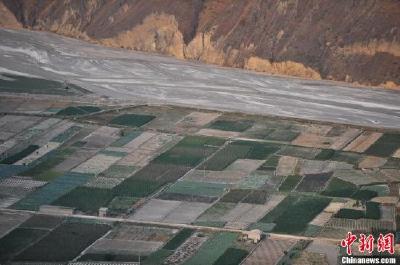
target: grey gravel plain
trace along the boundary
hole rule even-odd
[[[323,81],[314,81],[265,75],[238,69],[232,69],[173,59],[169,57],[105,47],[48,33],[23,30],[12,30],[0,29],[0,73],[10,73],[24,75],[32,75],[61,81],[66,80],[79,85],[93,92],[95,96],[112,98],[122,102],[179,105],[211,109],[282,116],[383,128],[400,128],[400,92],[391,90],[355,87],[342,83]]]

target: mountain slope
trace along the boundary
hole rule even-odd
[[[4,13],[6,8],[9,14],[0,16],[0,26],[7,26],[8,22],[13,18],[24,27],[36,30],[44,30],[103,44],[109,46],[161,53],[184,59],[192,59],[220,65],[238,67],[275,74],[282,74],[317,79],[328,79],[352,82],[368,85],[383,85],[389,87],[400,87],[400,1],[394,0],[233,0],[90,0],[86,1],[76,0],[0,0],[0,12]]]

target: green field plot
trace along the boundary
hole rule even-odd
[[[20,151],[19,152],[7,157],[4,159],[0,161],[0,164],[13,164],[18,161],[26,157],[31,154],[39,148],[39,146],[37,145],[30,145]]]
[[[177,144],[169,150],[165,152],[152,161],[156,163],[167,164],[174,164],[193,167],[203,161],[211,154],[220,146],[224,143],[223,139],[211,137],[188,136],[183,139]]]
[[[101,111],[101,108],[94,106],[80,106],[72,107],[72,106],[63,109],[58,112],[57,111],[57,115],[64,116],[70,116],[85,115],[98,112]]]
[[[105,189],[86,187],[77,187],[53,202],[52,201],[52,205],[64,206],[66,207],[75,208],[80,211],[90,214],[94,214],[97,213],[99,208],[107,205],[111,201],[113,197],[113,193],[111,190]]]
[[[379,195],[378,194],[376,191],[364,189],[360,189],[356,191],[352,196],[353,199],[363,201],[367,201]]]
[[[72,84],[68,84],[68,90],[63,82],[48,80],[40,78],[22,76],[4,73],[0,73],[0,75],[5,77],[8,79],[0,78],[0,92],[22,93],[41,94],[65,95],[84,94],[88,93],[90,92],[76,85]]]
[[[163,192],[157,197],[158,199],[167,200],[180,201],[193,202],[197,202],[210,203],[214,202],[217,198],[218,197],[212,197],[196,195],[188,194],[175,193]]]
[[[196,221],[196,224],[208,222],[217,222],[221,223],[220,218],[226,214],[230,211],[235,208],[236,204],[234,203],[228,203],[218,202],[214,204],[213,205],[213,206],[209,208],[204,212],[200,215]]]
[[[127,178],[129,179],[126,179],[118,185],[113,188],[114,194],[117,194],[118,196],[139,197],[145,197],[153,193],[159,189],[164,184],[156,181],[144,180],[139,180],[131,178]]]
[[[378,196],[389,196],[390,192],[389,186],[385,184],[380,184],[382,185],[377,185],[363,186],[359,189],[364,190],[366,190],[375,192],[377,195]]]
[[[363,156],[360,154],[351,152],[335,151],[335,152],[330,159],[331,160],[341,162],[345,162],[353,165],[357,165],[362,158]]]
[[[19,261],[42,262],[56,262],[69,261],[76,257],[82,251],[107,232],[110,228],[110,226],[102,224],[74,223],[67,222],[59,226],[35,244],[31,246],[18,255],[14,260]]]
[[[387,162],[380,168],[391,169],[400,169],[400,158],[396,158],[392,157],[387,160]]]
[[[267,161],[258,169],[261,170],[276,170],[277,165],[278,166],[281,156],[273,155],[267,159]]]
[[[332,176],[332,172],[328,172],[330,173],[309,174],[306,175],[302,180],[298,186],[297,185],[296,191],[303,192],[320,192],[325,186],[327,182],[331,177]]]
[[[108,205],[109,213],[112,215],[116,215],[128,213],[128,212],[131,208],[139,199],[139,198],[123,196],[116,196]]]
[[[61,175],[62,173],[52,170],[53,168],[75,152],[75,148],[62,148],[53,151],[47,155],[39,159],[39,163],[32,167],[22,173],[23,176],[30,176],[36,180],[50,181],[56,177]]]
[[[133,166],[117,165],[113,164],[115,165],[112,165],[106,170],[99,174],[102,176],[112,178],[125,178],[131,175],[136,169],[137,168]]]
[[[302,178],[301,176],[295,175],[290,175],[292,176],[287,176],[281,185],[280,184],[279,191],[284,192],[289,192],[293,190],[301,180]]]
[[[263,190],[254,190],[240,202],[243,202],[241,203],[259,204],[264,204],[266,203],[268,199],[270,194],[267,191]]]
[[[147,165],[133,175],[132,178],[137,179],[157,181],[163,183],[174,182],[178,179],[185,175],[191,168],[186,166],[173,164],[168,164],[151,162],[151,163]]]
[[[272,210],[265,216],[259,222],[268,223],[275,223],[276,225],[273,230],[274,232],[285,233],[298,234],[302,232],[307,228],[307,224],[317,215],[330,203],[331,199],[325,197],[315,196],[288,196]]]
[[[317,160],[329,160],[334,156],[336,151],[332,149],[322,149],[315,158]]]
[[[142,132],[140,131],[132,131],[124,133],[123,132],[123,136],[122,136],[110,145],[113,147],[122,147],[140,135],[141,135]]]
[[[232,189],[226,194],[222,197],[220,201],[222,202],[229,203],[239,203],[239,202],[255,204],[264,204],[267,200],[269,196],[269,195],[266,191],[262,190],[239,189]]]
[[[233,143],[233,145],[244,146],[249,148],[248,152],[244,158],[249,159],[253,159],[262,160],[267,158],[272,154],[277,153],[275,152],[279,151],[282,146],[278,144],[272,143],[264,143],[249,141],[238,141]]]
[[[322,194],[326,196],[337,197],[351,197],[357,190],[357,186],[352,183],[344,181],[340,179],[336,178],[332,178],[327,187],[322,193]]]
[[[110,122],[111,124],[124,126],[131,127],[139,127],[149,122],[155,118],[155,116],[150,115],[130,114],[123,114],[113,118]]]
[[[219,197],[224,191],[226,187],[226,184],[216,183],[197,182],[191,181],[178,181],[172,185],[168,188],[166,192],[171,193],[175,193],[182,194],[203,196],[210,197]]]
[[[272,154],[276,152],[280,149],[280,145],[271,143],[264,143],[245,141],[237,141],[228,145],[218,152],[205,162],[204,166],[206,170],[210,170],[219,171],[224,169],[233,162],[238,159],[252,159],[261,160],[265,159]]]
[[[365,217],[365,212],[361,210],[349,209],[343,208],[339,210],[335,215],[336,218],[353,219],[360,219]]]
[[[84,184],[88,181],[91,176],[87,174],[82,174],[69,172],[62,176],[58,177],[54,180],[41,188],[28,195],[10,207],[17,209],[30,210],[38,210],[41,205],[45,205],[50,204],[62,196],[75,188]]]
[[[101,154],[103,154],[109,156],[117,157],[121,157],[121,158],[127,155],[127,153],[126,152],[122,152],[110,150],[102,150],[98,153]]]
[[[8,260],[18,253],[37,241],[44,237],[48,232],[47,230],[37,229],[21,228],[17,228],[8,233],[7,235],[0,239],[0,262],[4,262]]]
[[[112,264],[114,264],[110,262],[121,262],[123,265],[123,262],[138,262],[139,260],[139,256],[131,254],[127,254],[101,253],[85,253],[85,254],[80,257],[79,257],[78,261],[84,261],[82,262],[88,261],[89,264],[96,264],[102,262],[108,262]],[[144,265],[143,261],[148,258],[145,256],[140,256],[140,260]],[[156,263],[153,265],[163,265],[160,263]]]
[[[147,256],[141,264],[146,265],[161,265],[165,264],[164,261],[166,258],[174,253],[174,251],[164,249],[160,249],[156,251]],[[132,259],[128,260],[131,261],[132,261]]]
[[[14,165],[0,164],[0,179],[9,177],[17,175],[22,172],[26,171],[28,168],[27,166],[19,165]]]
[[[211,124],[207,127],[209,128],[226,131],[243,132],[253,126],[254,122],[255,121],[247,120],[216,120]]]
[[[273,141],[277,141],[290,142],[296,138],[300,133],[296,131],[286,130],[275,130],[273,131],[264,137],[264,139]]]
[[[248,251],[242,249],[234,248],[229,248],[212,264],[215,265],[239,265],[244,258],[249,254]]]
[[[396,150],[400,148],[400,134],[390,133],[386,133],[382,136],[373,144],[365,151],[366,154],[376,156],[387,157],[392,155]]]
[[[164,245],[163,249],[170,250],[175,250],[187,239],[193,234],[193,230],[192,229],[184,228],[175,235],[172,239],[168,241],[166,245]]]
[[[380,208],[379,203],[375,202],[369,202],[366,202],[366,210],[349,209],[343,208],[338,211],[335,215],[336,218],[355,219],[359,219],[363,218],[368,219],[372,219],[379,220],[381,216],[381,212]]]
[[[228,166],[234,162],[235,160],[246,157],[250,149],[250,148],[246,146],[242,146],[234,145],[230,144],[225,147],[214,155],[203,164],[202,163],[201,168],[205,167],[203,168],[206,170],[220,171],[225,169]]]
[[[53,229],[59,225],[64,221],[64,217],[49,215],[34,215],[31,217],[19,226],[21,228],[30,228],[50,230]]]
[[[81,127],[77,126],[72,126],[65,131],[61,133],[52,139],[51,141],[56,142],[63,143],[67,141],[67,140],[71,138],[81,130]]]
[[[214,235],[201,246],[197,253],[182,264],[187,265],[197,265],[214,264],[225,252],[229,248],[233,245],[238,235],[235,233],[221,232]]]
[[[248,189],[232,189],[219,200],[222,202],[233,203],[237,203],[241,201],[249,195],[252,191]]]
[[[304,147],[289,145],[288,145],[284,147],[276,154],[283,156],[289,156],[301,158],[306,159],[313,159],[320,153],[320,149]]]

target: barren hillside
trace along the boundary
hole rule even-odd
[[[215,64],[243,68],[275,74],[282,74],[317,79],[331,79],[369,85],[380,85],[388,87],[400,87],[400,1],[396,0],[212,0],[92,0],[88,1],[74,0],[0,0],[0,27],[23,27],[36,30],[45,30],[110,46],[143,51],[162,53],[184,59],[198,60]]]

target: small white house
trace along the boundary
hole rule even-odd
[[[101,217],[105,217],[107,216],[108,208],[106,207],[103,207],[99,208],[98,216]]]
[[[254,229],[254,230],[244,232],[244,237],[245,239],[253,241],[255,244],[262,240],[263,233],[262,231],[258,229]]]

